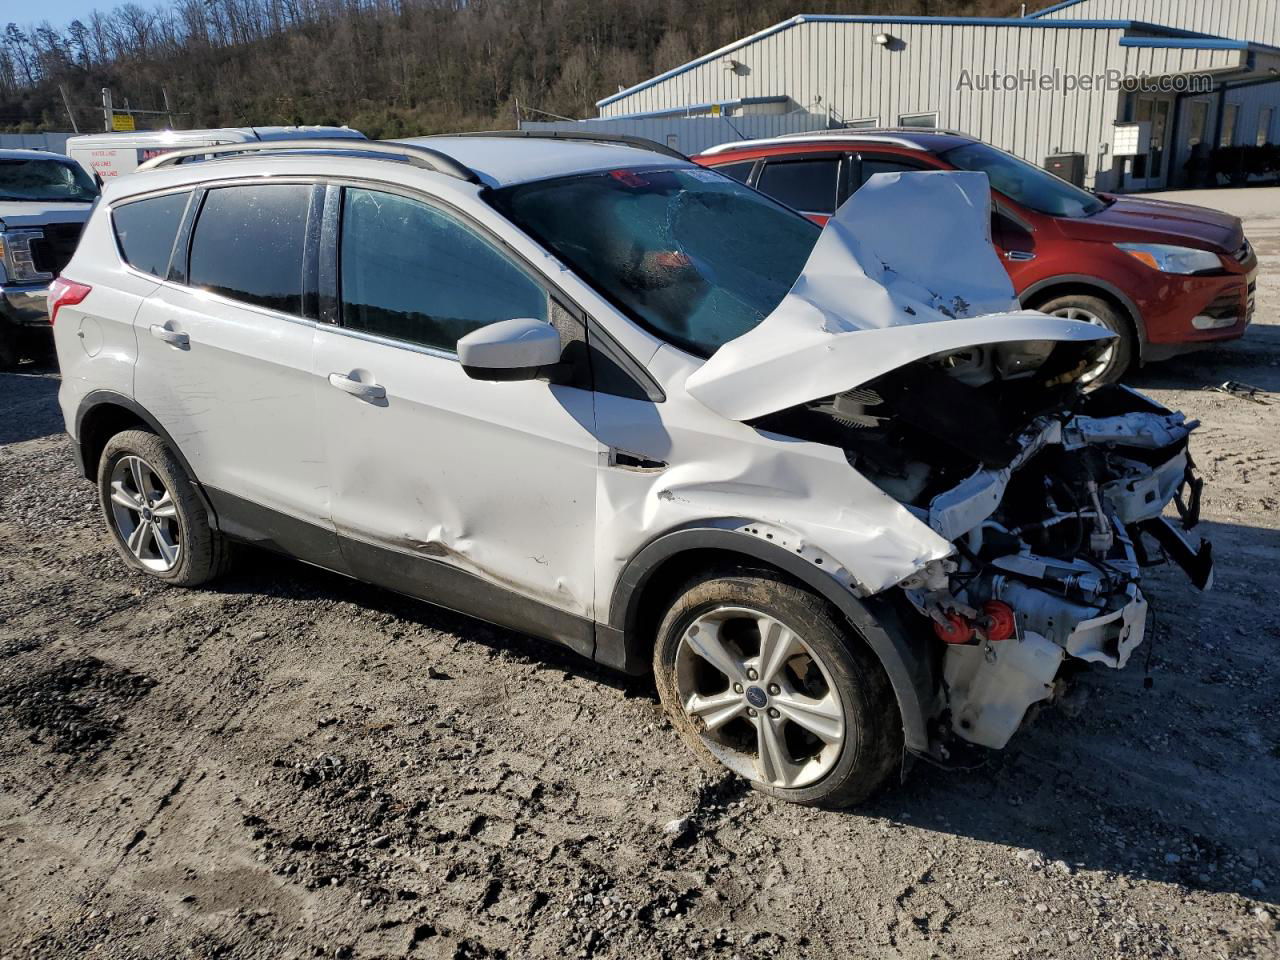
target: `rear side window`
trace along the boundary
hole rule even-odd
[[[116,208],[112,212],[112,222],[124,260],[135,269],[162,278],[167,275],[173,246],[190,194],[185,192],[136,201]]]
[[[836,210],[839,158],[834,156],[830,158],[820,158],[766,163],[756,185],[757,189],[797,211],[809,213],[832,214]]]
[[[718,172],[742,183],[746,183],[755,164],[754,159],[749,161],[726,164],[712,167]]]
[[[543,289],[490,243],[451,216],[427,204],[388,193],[351,188],[344,190],[340,263],[343,326],[453,353],[460,336],[497,321],[518,318],[548,319],[549,298]]]
[[[305,234],[312,187],[300,184],[271,184],[217,188],[207,194],[194,229],[190,252],[189,284],[247,303],[286,313],[301,314],[302,306]]]

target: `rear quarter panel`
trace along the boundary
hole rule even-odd
[[[68,279],[91,286],[91,292],[80,304],[63,306],[54,325],[54,338],[62,379],[59,396],[68,432],[74,434],[77,411],[84,396],[94,390],[105,390],[132,398],[134,390],[134,371],[137,358],[137,340],[132,321],[143,301],[160,286],[157,280],[145,278],[124,265],[118,251],[106,203],[100,203],[91,217],[73,257],[62,275]]]

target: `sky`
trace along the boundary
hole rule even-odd
[[[0,25],[10,22],[15,22],[22,26],[41,22],[47,20],[56,27],[64,27],[75,18],[85,19],[95,8],[107,12],[116,5],[112,0],[41,0],[37,3],[33,3],[28,0],[0,0]],[[151,2],[145,2],[140,5],[147,7],[155,5]]]

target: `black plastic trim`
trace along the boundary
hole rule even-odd
[[[318,524],[296,518],[213,487],[205,487],[205,492],[217,511],[220,521],[220,531],[230,538],[292,557],[338,573],[349,574],[348,566],[341,551],[336,533]]]
[[[340,319],[338,268],[338,244],[342,187],[328,182],[324,185],[325,195],[317,255],[318,263],[318,317],[321,322],[338,326]]]
[[[203,204],[207,190],[201,186],[191,190],[186,208],[175,238],[166,279],[171,282],[186,285],[188,276],[190,244],[196,218]]]
[[[325,184],[313,183],[304,236],[302,291],[302,316],[314,320],[319,319],[319,253],[327,190]]]
[[[595,631],[592,621],[524,596],[451,563],[387,548],[340,535],[341,550],[348,561],[353,575],[362,580],[524,634],[555,642],[589,659],[594,655]]]
[[[211,528],[220,529],[218,515],[205,490],[200,483],[195,472],[170,434],[148,411],[131,398],[109,390],[93,390],[82,399],[76,413],[74,434],[76,451],[75,458],[85,479],[96,483],[98,463],[89,461],[84,448],[84,436],[83,425],[86,418],[94,409],[107,405],[119,407],[138,417],[148,428],[163,440],[191,480],[193,487],[206,509]]]
[[[644,587],[665,563],[688,551],[714,549],[762,562],[797,579],[837,607],[880,659],[894,690],[902,717],[906,749],[919,752],[928,751],[927,708],[935,696],[936,681],[926,645],[911,643],[907,631],[896,623],[881,623],[897,619],[887,602],[878,604],[875,613],[836,579],[801,556],[768,541],[736,529],[748,521],[726,517],[722,526],[688,527],[657,537],[632,558],[617,581],[610,606],[608,623],[597,628],[596,661],[634,675],[649,670],[649,651],[641,646],[649,641],[639,636],[636,629]]]
[[[596,639],[593,622],[524,596],[447,561],[398,550],[346,536],[309,521],[298,519],[217,489],[207,489],[222,519],[222,532],[231,538],[286,555],[319,567],[506,628],[563,645],[586,658],[592,658]]]

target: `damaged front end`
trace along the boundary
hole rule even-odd
[[[1079,369],[1089,362],[1090,349],[1073,344],[1023,343],[979,346],[911,363],[856,388],[758,419],[761,429],[841,447],[854,468],[955,547],[952,556],[930,562],[898,584],[901,596],[932,630],[939,659],[935,751],[945,760],[952,736],[992,749],[1005,746],[1032,704],[1051,697],[1064,663],[1072,659],[1122,668],[1144,637],[1148,605],[1139,587],[1141,568],[1159,556],[1148,551],[1144,536],[1182,565],[1198,588],[1211,586],[1212,562],[1208,542],[1191,543],[1186,534],[1198,521],[1200,486],[1188,449],[1188,437],[1198,424],[1125,387],[1114,386],[1083,393],[1076,384]],[[1169,503],[1177,504],[1178,521],[1162,516]]]
[[[707,407],[771,435],[838,448],[855,471],[918,521],[915,531],[893,529],[929,552],[889,579],[880,574],[909,558],[903,550],[882,546],[871,565],[849,548],[835,556],[856,578],[855,592],[901,608],[889,618],[905,625],[913,649],[925,649],[934,678],[919,699],[932,698],[929,752],[937,761],[952,761],[957,739],[993,749],[1005,746],[1032,704],[1051,697],[1065,664],[1074,660],[1123,667],[1144,637],[1148,605],[1139,587],[1141,568],[1154,560],[1175,559],[1202,590],[1213,580],[1210,547],[1186,537],[1198,520],[1200,487],[1187,447],[1196,423],[1123,386],[1084,391],[1081,381],[1113,336],[1099,327],[1021,310],[988,235],[989,193],[981,175],[928,173],[873,176],[829,222],[799,280],[778,308],[755,329],[725,345],[688,379],[687,390]],[[864,541],[882,543],[884,516],[861,494]],[[1178,520],[1163,516],[1170,502],[1177,504]]]

